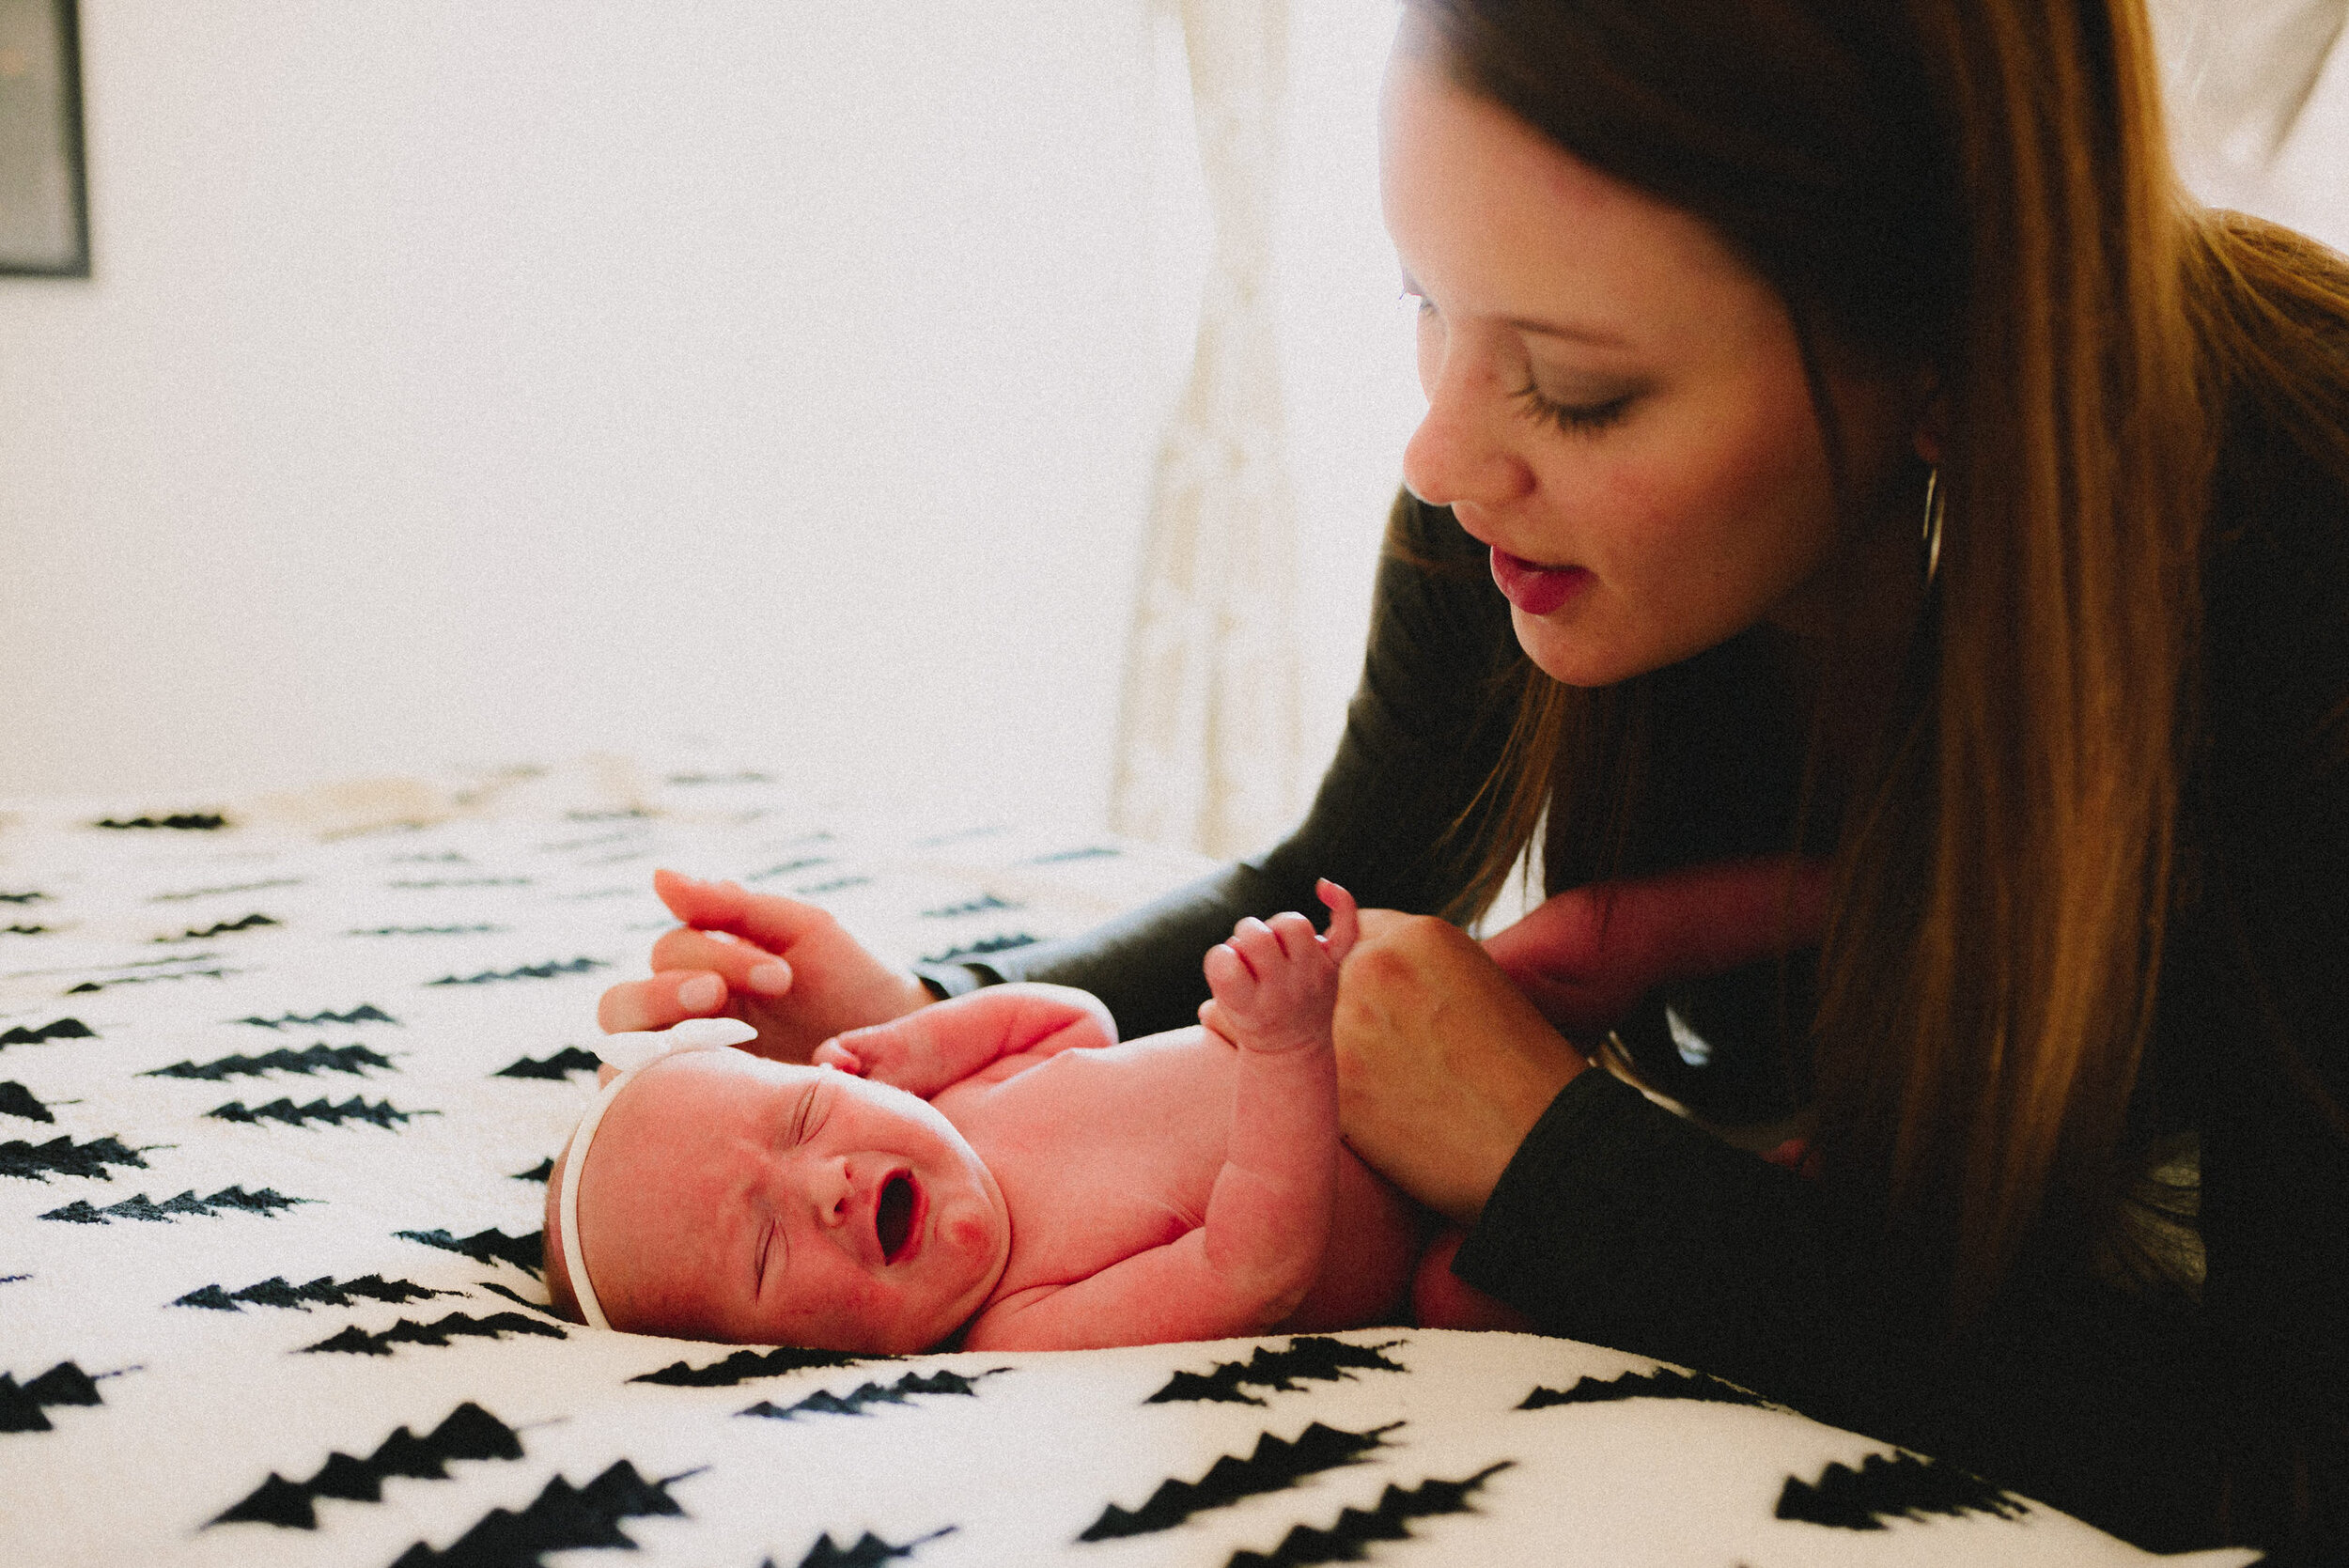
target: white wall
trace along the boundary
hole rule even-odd
[[[647,6],[637,0],[213,0],[200,8],[82,0],[95,277],[86,283],[0,278],[0,791],[207,790],[655,745],[697,731],[775,766],[877,795],[934,787],[1097,818],[1149,458],[1188,335],[1179,255],[1155,242],[1169,208],[1154,130],[1153,29],[1143,0],[906,0],[878,8],[779,0]]]

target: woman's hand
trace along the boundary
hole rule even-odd
[[[1588,1064],[1484,950],[1456,927],[1436,918],[1363,910],[1361,939],[1341,972],[1334,1025],[1343,1131],[1357,1155],[1414,1198],[1461,1226],[1472,1225],[1507,1164],[1558,1091]]]
[[[930,1001],[928,992],[911,974],[890,968],[869,954],[827,910],[775,895],[754,895],[735,882],[704,882],[663,870],[655,873],[654,890],[683,925],[661,936],[651,949],[652,978],[614,985],[600,999],[598,1022],[606,1032],[663,1030],[687,1017],[730,1016],[751,1023],[760,1033],[748,1049],[781,1061],[807,1062],[817,1045],[844,1032],[901,1017]]]
[[[1723,971],[1817,943],[1823,926],[1831,875],[1826,862],[1782,856],[1702,865],[1655,877],[1574,889],[1552,897],[1484,942],[1484,949],[1554,1026],[1570,1037],[1595,1041],[1626,1014],[1641,996],[1659,984]]]

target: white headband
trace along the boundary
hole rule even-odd
[[[579,1233],[578,1192],[585,1160],[593,1136],[618,1092],[649,1064],[669,1055],[739,1046],[756,1038],[756,1029],[741,1020],[728,1017],[687,1019],[665,1031],[614,1033],[602,1037],[597,1049],[604,1062],[621,1070],[601,1089],[569,1140],[557,1212],[560,1244],[571,1288],[587,1325],[599,1329],[610,1327],[588,1277]]]

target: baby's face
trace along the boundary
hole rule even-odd
[[[903,1091],[831,1069],[773,1063],[731,1049],[685,1053],[649,1065],[611,1104],[590,1148],[579,1192],[580,1237],[588,1271],[612,1326],[631,1331],[873,1353],[920,1351],[946,1338],[983,1305],[1008,1256],[1011,1221],[1000,1188],[974,1151],[936,1108]]]

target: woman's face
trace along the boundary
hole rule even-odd
[[[1789,315],[1780,297],[1702,221],[1591,169],[1498,106],[1450,83],[1424,26],[1408,12],[1385,80],[1381,129],[1383,208],[1410,294],[1419,297],[1418,366],[1429,411],[1404,453],[1406,483],[1487,546],[1520,643],[1540,669],[1574,686],[1606,686],[1687,658],[1766,620],[1805,633],[1832,627],[1839,582],[1883,555],[1838,523],[1828,455]],[[1861,516],[1890,505],[1888,488],[1910,471],[1907,402],[1893,383],[1828,371]]]

